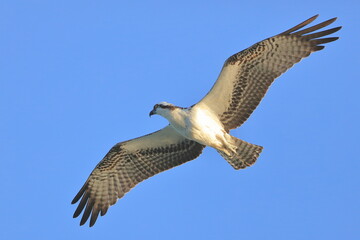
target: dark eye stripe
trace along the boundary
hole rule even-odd
[[[157,104],[157,107],[160,107],[164,109],[168,109],[172,110],[175,109],[175,106],[169,105]]]

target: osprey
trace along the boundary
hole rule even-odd
[[[116,144],[97,165],[71,203],[80,202],[73,217],[78,217],[84,209],[84,212],[79,225],[83,225],[90,216],[90,228],[96,222],[98,215],[105,215],[109,207],[114,204],[138,183],[156,174],[197,158],[206,146],[214,147],[226,161],[235,169],[242,169],[254,164],[262,150],[261,146],[249,143],[230,135],[229,131],[242,125],[248,118],[258,105],[273,81],[293,65],[314,52],[324,48],[323,44],[337,40],[338,37],[324,37],[337,31],[342,27],[337,27],[321,31],[316,31],[333,23],[337,18],[331,19],[310,27],[299,30],[315,20],[317,15],[282,33],[259,42],[227,59],[217,80],[211,90],[203,99],[193,106],[186,108],[179,107],[169,103],[163,102],[156,104],[149,115],[157,114],[167,119],[170,124],[161,130],[144,136]]]

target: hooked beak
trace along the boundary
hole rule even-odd
[[[149,113],[149,117],[150,117],[155,114],[155,112],[157,111],[153,110]]]

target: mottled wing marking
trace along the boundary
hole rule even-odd
[[[134,187],[138,183],[156,174],[179,165],[196,158],[201,154],[204,146],[193,141],[184,138],[175,132],[172,128],[169,126],[161,130],[146,136],[117,144],[110,150],[99,164],[95,168],[83,186],[73,200],[73,204],[80,200],[80,202],[73,216],[78,217],[85,208],[80,224],[83,225],[91,215],[90,222],[90,226],[94,225],[99,214],[103,216],[111,205],[115,204],[117,200]],[[145,139],[144,144],[141,149],[142,139]],[[163,135],[161,131],[171,132]],[[166,139],[159,139],[159,137],[166,137]],[[157,142],[161,143],[160,146]]]
[[[297,32],[294,32],[314,21],[317,16],[315,16],[280,34],[262,41],[228,58],[225,63],[218,79],[210,91],[198,104],[200,106],[207,106],[217,113],[227,131],[238,127],[245,122],[258,105],[266,93],[272,82],[283,73],[303,58],[308,56],[313,52],[325,48],[319,44],[327,43],[339,39],[336,37],[324,38],[320,38],[338,31],[342,27],[338,27],[314,33],[311,32],[318,30],[334,22],[336,18],[331,19],[316,25]]]

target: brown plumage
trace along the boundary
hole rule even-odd
[[[308,56],[313,52],[323,49],[322,44],[334,41],[339,37],[320,38],[338,31],[342,27],[338,27],[314,33],[310,33],[325,27],[334,22],[336,18],[331,19],[300,31],[296,32],[316,19],[318,15],[309,19],[286,31],[273,37],[263,40],[244,50],[231,56],[227,59],[219,76],[211,91],[198,103],[207,105],[211,103],[212,108],[218,115],[227,130],[233,129],[242,125],[256,108],[266,93],[269,87],[274,80],[300,60]],[[217,101],[218,98],[226,99],[226,101]]]
[[[218,79],[208,94],[198,103],[194,106],[207,109],[211,106],[211,111],[217,115],[226,131],[236,128],[245,122],[258,105],[275,79],[303,58],[308,56],[313,52],[323,49],[323,44],[337,40],[337,37],[322,38],[339,30],[341,27],[332,28],[324,31],[314,32],[323,28],[334,22],[336,18],[331,19],[311,27],[299,30],[315,20],[317,15],[300,24],[280,34],[257,43],[250,47],[229,57],[225,63]],[[156,174],[194,159],[199,156],[205,146],[182,136],[170,125],[161,130],[145,136],[116,144],[95,168],[83,186],[73,200],[72,204],[80,202],[74,214],[76,218],[84,211],[80,224],[83,225],[90,218],[90,226],[94,225],[99,214],[105,215],[109,207],[138,183]],[[253,164],[261,152],[262,147],[234,138],[232,142],[237,143],[237,154],[229,156],[226,152],[219,152],[236,169],[244,168]],[[171,105],[166,105],[167,108],[176,108]]]
[[[145,136],[117,144],[110,150],[99,164],[95,168],[83,186],[73,200],[72,205],[81,199],[73,217],[78,217],[85,207],[85,210],[79,225],[83,225],[91,215],[90,226],[94,225],[99,213],[103,216],[107,212],[108,208],[138,183],[158,173],[169,169],[191,160],[199,156],[205,146],[187,139],[176,133],[172,127],[168,126],[161,130]]]

